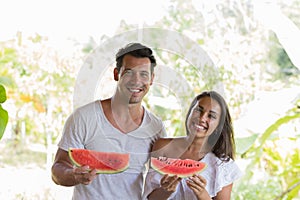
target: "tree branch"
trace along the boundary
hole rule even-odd
[[[298,186],[300,185],[300,181],[298,181],[298,182],[294,184],[289,188],[285,191],[283,192],[278,196],[273,200],[279,200],[283,198],[283,197],[294,189]]]

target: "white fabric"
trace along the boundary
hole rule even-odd
[[[242,173],[236,164],[233,160],[227,162],[223,162],[217,157],[212,153],[208,153],[201,161],[206,163],[207,165],[206,169],[199,174],[204,177],[207,181],[206,189],[211,197],[216,196],[218,192],[222,190],[222,188],[232,183],[236,180],[242,176]],[[196,197],[191,189],[187,186],[186,182],[186,178],[183,178],[177,187],[177,190],[167,199],[172,200],[196,200]],[[163,175],[158,173],[152,169],[150,169],[146,177],[146,181],[145,190],[143,197],[143,199],[147,199],[146,197],[156,188],[160,187],[160,181]]]
[[[97,200],[102,199],[106,200],[123,199],[140,200],[142,194],[143,172],[145,164],[149,158],[149,152],[155,140],[165,135],[165,130],[162,121],[153,115],[145,109],[143,121],[139,128],[126,134],[121,133],[119,130],[112,126],[104,115],[100,101],[95,101],[76,110],[68,119],[65,125],[62,138],[58,145],[62,149],[67,151],[70,148],[82,148],[99,151],[111,152],[130,153],[130,166],[125,172],[117,174],[99,174],[95,180],[91,184],[87,185],[79,184],[74,187],[73,199],[76,200]]]

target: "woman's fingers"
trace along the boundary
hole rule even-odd
[[[175,191],[177,186],[181,179],[181,178],[175,175],[175,176],[164,175],[163,178],[162,178],[160,183],[162,188],[167,191]]]
[[[198,175],[193,175],[193,176],[188,179],[190,180],[187,180],[187,183],[189,187],[193,190],[195,191],[193,192],[201,192],[205,189],[206,183],[206,181],[202,176]]]
[[[204,186],[206,186],[207,182],[205,178],[199,175],[195,175],[195,177],[198,177],[202,184],[203,182]]]
[[[197,197],[199,199],[209,199],[210,197],[208,193],[205,188],[207,183],[206,179],[199,175],[193,175],[193,176],[189,178],[186,182],[188,186],[194,193]]]

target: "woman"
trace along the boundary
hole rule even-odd
[[[187,136],[175,138],[164,138],[160,139],[154,144],[152,152],[152,157],[157,157],[162,156],[171,158],[190,159],[204,162],[208,165],[204,171],[191,177],[183,179],[175,176],[162,175],[150,169],[146,177],[144,199],[153,199],[158,200],[162,199],[183,200],[191,200],[195,199],[200,200],[212,199],[217,200],[230,200],[233,182],[241,176],[241,172],[234,161],[234,153],[235,149],[232,123],[227,104],[221,95],[214,91],[206,91],[195,97],[188,111],[185,123]]]

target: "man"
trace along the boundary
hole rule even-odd
[[[131,43],[120,49],[116,55],[116,67],[113,72],[114,80],[118,82],[115,93],[110,99],[98,100],[88,104],[75,110],[66,122],[61,140],[58,145],[59,147],[56,154],[54,163],[52,167],[52,179],[57,184],[65,186],[74,186],[73,199],[83,200],[84,199],[100,199],[111,200],[116,199],[133,200],[137,200],[141,199],[143,183],[143,172],[145,164],[149,158],[149,154],[152,144],[160,137],[165,134],[165,130],[162,121],[145,109],[142,105],[143,98],[148,92],[154,78],[154,69],[156,62],[151,49],[139,43]],[[72,164],[67,152],[69,148],[83,148],[98,151],[109,152],[130,153],[130,166],[125,172],[116,174],[96,174],[95,169],[89,169],[89,166],[75,167]]]

